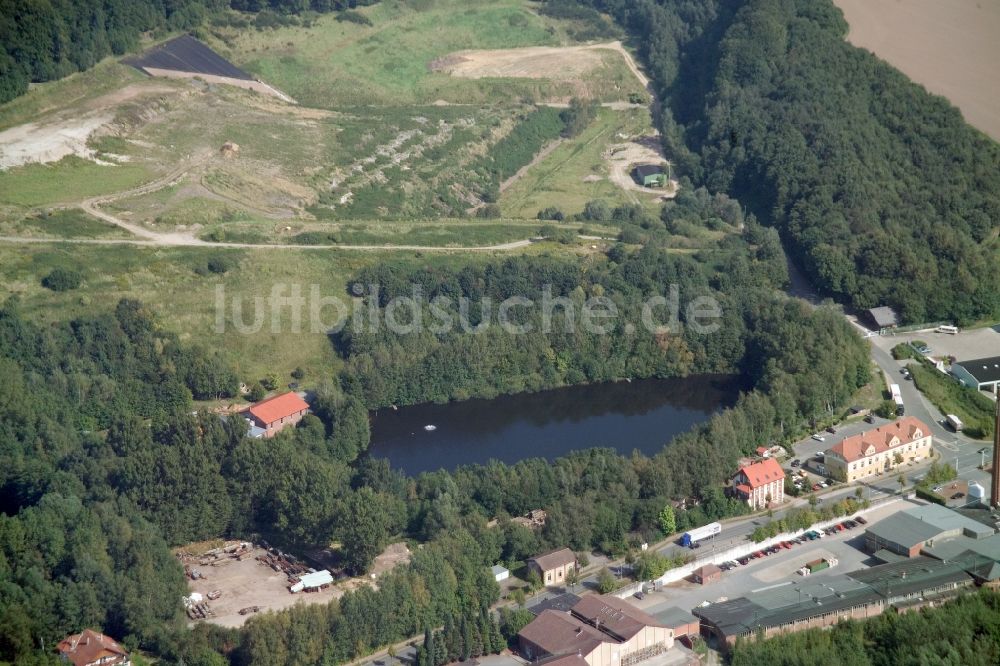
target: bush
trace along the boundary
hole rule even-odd
[[[611,210],[607,203],[603,200],[594,200],[586,202],[582,216],[585,220],[595,221],[607,221],[611,219]]]
[[[53,291],[58,292],[72,290],[78,288],[82,282],[82,276],[80,272],[75,270],[63,268],[55,268],[46,276],[41,281],[42,286]]]
[[[622,243],[629,244],[639,244],[643,242],[643,238],[641,233],[633,227],[626,227],[619,233],[619,239]]]
[[[478,218],[485,219],[495,219],[501,217],[501,210],[498,204],[492,203],[488,203],[477,210],[476,214]]]
[[[876,415],[886,419],[894,419],[897,415],[897,408],[895,402],[888,400],[884,400],[875,410]]]
[[[895,360],[914,359],[919,359],[920,356],[910,344],[906,343],[901,343],[894,346],[891,351],[892,355]]]
[[[221,275],[225,273],[233,267],[233,263],[230,258],[224,255],[216,255],[208,259],[206,266],[208,270],[212,273]]]
[[[354,10],[347,9],[340,12],[336,15],[335,20],[339,22],[347,22],[367,26],[372,26],[372,21],[368,17]]]
[[[305,377],[306,373],[304,369],[299,366],[294,369],[291,373],[292,378],[297,380],[301,380]]]
[[[563,221],[565,217],[562,211],[555,207],[548,207],[538,212],[537,219],[544,220]]]
[[[600,571],[597,578],[597,588],[599,593],[604,594],[608,594],[616,590],[620,586],[617,580],[607,567],[603,567]]]
[[[247,397],[250,402],[257,402],[261,400],[266,396],[267,392],[260,382],[254,382],[249,388]]]

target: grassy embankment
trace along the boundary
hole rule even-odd
[[[994,423],[994,404],[990,399],[976,390],[963,386],[949,376],[944,375],[926,363],[920,362],[907,365],[919,390],[944,414],[954,414],[962,420],[964,427],[964,434],[970,437],[980,439],[989,439],[993,437]]]

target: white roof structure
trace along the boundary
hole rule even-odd
[[[294,593],[307,589],[319,588],[324,585],[332,584],[334,579],[331,573],[327,570],[323,570],[306,574],[301,576],[299,582],[290,587],[290,591]]]

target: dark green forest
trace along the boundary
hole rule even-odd
[[[690,187],[655,220],[632,207],[587,206],[594,218],[621,222],[624,243],[579,262],[544,253],[504,259],[412,257],[361,269],[354,281],[378,286],[370,305],[384,318],[389,299],[420,289],[418,301],[438,304],[441,317],[460,318],[459,297],[496,303],[510,296],[563,298],[549,331],[542,330],[537,309],[516,314],[533,332],[515,335],[493,325],[481,333],[425,328],[406,334],[349,325],[331,340],[345,368],[316,387],[310,417],[272,440],[248,439],[244,420],[194,411],[195,400],[235,396],[240,378],[221,358],[164,330],[155,314],[134,300],[68,322],[37,324],[11,298],[0,306],[0,663],[55,664],[52,648],[63,635],[96,627],[171,664],[221,666],[339,664],[411,635],[430,634],[434,654],[422,653],[421,666],[496,650],[521,622],[517,614],[487,615],[499,592],[487,567],[500,561],[512,565],[556,545],[622,555],[636,544],[661,538],[659,514],[673,500],[696,497],[698,504],[675,515],[678,531],[741,512],[746,506],[725,497],[721,487],[738,458],[763,443],[791,441],[814,420],[837,414],[870,378],[868,348],[835,308],[814,308],[781,295],[788,277],[778,230],[799,263],[826,292],[856,306],[892,303],[910,320],[948,318],[964,321],[997,311],[998,285],[987,239],[995,229],[1000,193],[996,147],[962,123],[956,111],[842,39],[846,26],[827,0],[596,1],[584,4],[612,13],[635,39],[665,103],[660,123]],[[409,478],[369,454],[369,408],[460,399],[633,377],[672,377],[705,372],[739,373],[747,388],[732,407],[669,443],[653,457],[595,448],[559,458],[471,466]],[[187,631],[180,601],[187,585],[170,547],[214,537],[264,539],[295,552],[340,541],[344,571],[363,574],[386,544],[401,537],[421,544],[410,563],[335,602],[256,616],[240,631],[202,625]],[[135,46],[139,33],[189,27],[224,7],[287,14],[343,8],[337,2],[97,2],[0,0],[0,101],[20,93],[28,81],[53,79]],[[957,602],[954,627],[936,614],[914,614],[818,633],[739,648],[735,659],[812,663],[795,641],[855,663],[972,663],[995,654],[997,597],[984,595]],[[666,329],[625,331],[649,298],[670,296],[674,285],[683,304],[701,296],[715,298],[721,313],[718,331],[698,334],[685,312]],[[595,297],[607,298],[619,312],[608,335],[564,327],[567,309]],[[718,247],[693,254],[669,252],[667,230],[713,224],[731,230]],[[536,533],[509,520],[537,507],[549,512],[545,528]],[[548,134],[567,122],[541,113],[538,127]],[[906,634],[932,637],[923,647],[903,642]],[[475,304],[467,314],[473,327],[484,315]],[[482,168],[502,174],[506,166],[496,161]],[[549,11],[573,14],[569,1]]]
[[[0,308],[0,427],[0,660],[30,663],[62,636],[86,626],[98,627],[173,664],[338,663],[431,628],[454,624],[455,650],[493,650],[495,631],[482,614],[499,595],[487,567],[499,561],[513,564],[554,545],[623,555],[633,544],[661,537],[658,514],[671,499],[696,496],[700,505],[677,513],[678,530],[742,512],[744,505],[724,497],[720,485],[738,457],[766,441],[782,441],[801,430],[804,422],[841,407],[868,377],[867,348],[835,310],[815,309],[777,295],[750,228],[710,258],[670,254],[663,249],[617,247],[583,267],[552,256],[472,262],[462,270],[440,260],[421,259],[413,268],[378,264],[357,277],[382,284],[377,300],[404,291],[410,279],[422,283],[428,298],[438,293],[533,294],[549,283],[562,295],[601,291],[633,313],[637,303],[675,281],[685,293],[713,294],[723,302],[723,328],[697,337],[685,330],[602,336],[536,333],[481,346],[476,335],[346,337],[335,342],[348,361],[345,371],[316,390],[311,417],[272,440],[248,439],[243,420],[192,412],[192,398],[233,395],[237,382],[232,370],[206,352],[182,345],[139,303],[123,300],[113,312],[41,328],[24,317],[15,298]],[[737,404],[648,458],[596,448],[551,461],[532,459],[508,466],[496,462],[408,478],[368,455],[368,407],[549,387],[633,373],[637,376],[667,376],[707,370],[742,372],[752,388]],[[256,617],[240,632],[201,627],[192,635],[184,627],[179,600],[186,586],[170,547],[217,536],[265,539],[293,550],[340,541],[346,571],[363,573],[389,540],[404,537],[426,544],[409,564],[380,579],[379,591],[355,591],[327,607],[310,607]],[[536,533],[508,520],[536,507],[549,511],[545,529]],[[736,298],[735,281],[747,287]]]
[[[863,621],[842,622],[828,630],[813,629],[760,641],[738,643],[731,656],[731,666],[753,666],[761,663],[770,666],[835,666],[846,665],[895,666],[907,664],[937,664],[949,666],[984,666],[1000,662],[1000,593],[982,589],[979,593],[962,596],[937,607],[899,614],[891,612]]]
[[[690,180],[717,192],[727,192],[780,231],[793,258],[818,288],[839,301],[862,309],[883,304],[895,306],[907,322],[946,320],[968,322],[1000,314],[1000,280],[996,274],[998,221],[1000,217],[1000,146],[963,122],[960,113],[944,99],[930,94],[883,61],[845,42],[847,24],[830,0],[579,0],[613,15],[629,32],[664,103],[660,122],[667,150]]]

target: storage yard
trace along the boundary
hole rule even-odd
[[[369,577],[349,578],[338,572],[319,568],[326,565],[330,552],[318,557],[314,566],[276,548],[240,541],[192,544],[174,552],[184,567],[190,594],[185,601],[186,612],[190,621],[203,621],[230,627],[241,627],[250,617],[259,612],[284,609],[298,603],[326,603],[362,586],[375,584],[379,577],[399,565],[408,563],[411,553],[404,542],[391,544],[375,559]]]
[[[297,603],[326,603],[344,593],[330,583],[312,592],[292,593],[289,588],[300,583],[303,576],[308,575],[311,568],[303,562],[276,549],[269,549],[245,542],[227,542],[222,546],[198,555],[185,551],[175,553],[185,568],[191,593],[197,601],[188,605],[188,617],[194,621],[205,621],[229,627],[238,627],[257,612],[286,608]]]

